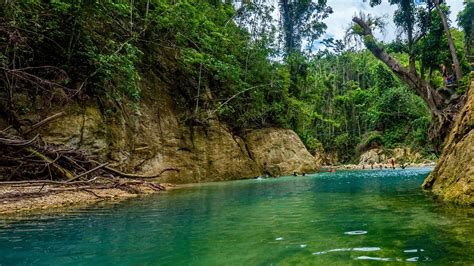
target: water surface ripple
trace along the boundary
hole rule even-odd
[[[203,184],[114,204],[106,203],[80,209],[64,211],[60,213],[38,214],[25,217],[0,217],[0,265],[114,265],[260,265],[317,264],[343,265],[373,261],[414,262],[426,262],[436,264],[474,264],[474,216],[472,210],[451,207],[433,200],[418,188],[431,169],[394,170],[343,171],[335,173],[322,173],[299,177],[286,177],[275,179],[253,180]]]

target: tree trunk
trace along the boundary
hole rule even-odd
[[[408,41],[409,59],[409,70],[411,74],[417,75],[416,70],[416,65],[415,58],[413,50],[413,30],[411,25],[409,26],[408,27]]]
[[[418,95],[426,102],[433,113],[437,115],[440,111],[440,107],[444,104],[444,100],[440,94],[435,90],[424,80],[419,77],[401,64],[394,58],[387,53],[382,47],[377,44],[370,28],[365,21],[355,16],[352,21],[356,23],[365,31],[363,33],[364,43],[368,50],[377,58],[387,65],[391,69],[393,73],[409,86],[415,89]]]
[[[147,0],[146,8],[145,17],[146,18],[148,18],[149,8],[150,4],[150,0]]]
[[[414,89],[417,94],[425,101],[431,111],[433,119],[430,131],[430,136],[435,144],[440,144],[448,133],[460,102],[454,102],[450,99],[446,99],[439,93],[429,85],[429,83],[405,67],[394,58],[387,53],[384,48],[378,45],[368,24],[360,18],[354,17],[352,20],[364,30],[359,34],[363,37],[364,43],[367,48],[374,56],[387,65],[396,76],[410,87]]]
[[[462,78],[462,73],[460,67],[459,61],[457,57],[456,51],[451,35],[447,21],[446,17],[439,4],[439,0],[435,0],[434,2],[438,12],[441,18],[445,32],[447,36],[448,43],[449,45],[452,58],[455,69],[456,81],[460,82]]]

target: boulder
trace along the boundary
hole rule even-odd
[[[268,128],[249,131],[245,137],[248,149],[252,158],[262,170],[267,170],[272,176],[290,175],[295,172],[300,173],[307,173],[319,171],[320,166],[320,161],[310,154],[299,137],[294,131],[288,129]]]
[[[376,164],[384,162],[386,160],[386,156],[384,150],[380,148],[374,148],[376,149],[372,149],[365,152],[361,155],[359,161],[359,165]]]

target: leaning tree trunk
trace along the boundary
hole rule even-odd
[[[459,107],[462,106],[458,97],[451,97],[452,95],[445,96],[441,94],[436,90],[431,87],[429,83],[405,67],[399,62],[385,51],[384,48],[377,43],[370,27],[363,19],[354,16],[353,21],[362,28],[362,32],[359,33],[363,39],[366,47],[374,56],[387,65],[396,76],[410,87],[414,89],[417,94],[423,99],[430,109],[433,119],[429,133],[432,140],[439,147],[449,132],[455,116]]]
[[[446,17],[444,13],[439,4],[439,0],[435,0],[434,2],[437,10],[441,18],[445,33],[446,33],[449,46],[453,62],[455,69],[456,81],[460,82],[462,78],[462,74],[459,61],[457,57],[456,51],[449,28]]]

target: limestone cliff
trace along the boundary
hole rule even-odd
[[[444,200],[453,202],[464,205],[469,205],[474,206],[474,108],[474,78],[467,94],[466,103],[459,114],[457,120],[446,141],[441,157],[432,173],[427,177],[422,186],[423,188],[432,190],[433,192]]]
[[[40,128],[39,132],[45,141],[82,149],[104,161],[109,161],[114,166],[130,172],[137,172],[145,174],[154,174],[165,168],[178,168],[180,172],[168,171],[159,178],[163,182],[186,183],[238,179],[255,177],[269,172],[273,175],[287,175],[295,172],[313,172],[319,170],[319,163],[305,148],[298,136],[292,130],[272,128],[247,130],[237,134],[215,117],[201,123],[189,122],[189,112],[177,96],[173,92],[173,88],[155,76],[150,75],[142,85],[143,98],[134,112],[125,109],[121,115],[110,115],[93,100],[54,106],[46,111],[32,112],[25,116],[32,121],[39,121],[50,115],[65,110],[65,115]],[[29,108],[39,108],[43,103],[32,103]]]

